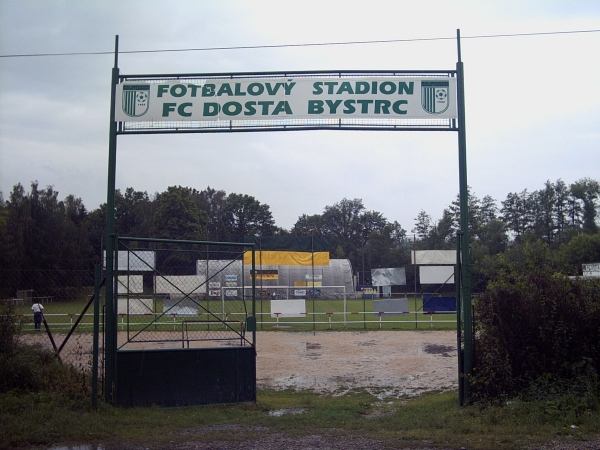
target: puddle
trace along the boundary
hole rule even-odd
[[[456,347],[446,345],[432,344],[426,344],[424,348],[425,352],[429,354],[438,354],[445,357],[452,357],[451,353],[456,352]]]
[[[269,416],[278,417],[291,414],[292,415],[301,414],[305,412],[306,410],[305,408],[297,407],[293,407],[291,408],[281,409],[279,410],[269,411]]]
[[[48,450],[112,450],[109,448],[105,447],[101,445],[77,445],[75,446],[63,446],[53,447]]]
[[[322,356],[322,352],[318,351],[322,349],[322,345],[319,343],[306,343],[306,357],[313,359],[317,358],[321,356]]]

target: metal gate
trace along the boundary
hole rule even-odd
[[[114,403],[124,406],[175,406],[252,401],[256,399],[255,302],[253,279],[244,278],[244,271],[239,269],[245,250],[253,251],[253,246],[248,244],[133,238],[118,237],[115,242],[113,291],[112,302],[107,295],[106,318],[106,379],[112,379],[112,385],[105,384]]]

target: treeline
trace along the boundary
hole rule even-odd
[[[453,249],[460,216],[458,196],[443,212],[440,220],[434,220],[425,210],[418,213],[410,235],[397,221],[389,222],[380,212],[367,210],[361,199],[343,199],[333,205],[325,206],[322,214],[300,216],[290,231],[277,227],[269,206],[251,196],[207,188],[200,191],[190,187],[172,186],[163,192],[151,195],[131,188],[115,193],[116,234],[121,236],[240,242],[248,235],[312,235],[328,237],[332,258],[349,258],[361,284],[368,283],[371,268],[410,266],[410,252],[414,249]],[[475,288],[482,289],[487,281],[496,255],[517,251],[522,243],[540,240],[553,250],[564,252],[564,270],[575,275],[581,262],[600,262],[600,251],[592,244],[598,233],[598,208],[600,193],[600,182],[585,178],[568,185],[561,180],[546,183],[542,189],[532,192],[509,193],[504,201],[499,203],[488,195],[480,199],[470,191],[468,201]],[[51,185],[41,190],[37,182],[33,182],[28,193],[21,184],[15,185],[6,199],[0,194],[0,270],[12,272],[38,270],[81,270],[92,271],[94,264],[101,262],[106,220],[106,203],[89,212],[80,198],[70,195],[61,200]],[[413,285],[412,272],[407,270],[408,284]]]

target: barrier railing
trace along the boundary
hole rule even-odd
[[[416,310],[406,312],[401,314],[391,311],[337,311],[311,311],[303,312],[301,317],[285,317],[284,313],[267,311],[256,312],[257,326],[263,331],[284,329],[288,331],[305,331],[308,326],[323,330],[337,330],[354,329],[358,327],[373,329],[453,329],[456,324],[456,314],[433,313]],[[195,316],[158,313],[147,313],[138,315],[119,314],[117,326],[118,331],[125,331],[145,326],[150,323],[155,327],[165,331],[181,332],[183,324],[210,323],[209,315],[200,313]],[[71,313],[46,313],[44,316],[51,330],[58,333],[69,331],[77,319],[78,315]],[[91,333],[93,326],[93,313],[86,313],[82,318],[77,329],[78,333]],[[33,314],[17,314],[24,333],[34,332]],[[245,313],[225,312],[222,318],[225,323],[231,322],[237,324],[244,323]]]

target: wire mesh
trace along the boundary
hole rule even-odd
[[[0,302],[11,307],[20,330],[19,339],[21,343],[40,347],[51,352],[64,363],[70,364],[84,373],[89,373],[92,369],[93,345],[93,314],[94,270],[1,270],[0,275]],[[42,310],[41,322],[36,324],[34,311]],[[103,351],[102,346],[103,339],[100,339],[100,355]],[[99,301],[103,303],[103,294]]]
[[[246,322],[252,311],[251,280],[244,277],[243,263],[244,247],[224,244],[211,244],[192,242],[151,242],[128,239],[119,240],[115,271],[117,275],[116,287],[118,348],[123,349],[221,346],[226,345],[252,346],[251,337],[246,335]],[[143,249],[140,244],[147,245]]]

